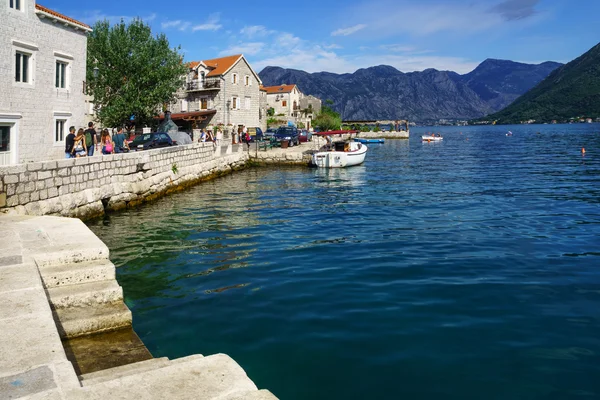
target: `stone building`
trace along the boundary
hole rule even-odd
[[[295,117],[295,113],[300,109],[300,101],[302,94],[296,84],[292,84],[290,85],[271,86],[263,88],[267,91],[267,99],[268,107],[274,109],[274,113],[276,116]]]
[[[275,118],[279,117],[283,117],[288,121],[295,123],[308,129],[312,126],[312,119],[321,111],[321,100],[311,95],[309,96],[303,94],[296,84],[264,87],[267,94],[267,108],[273,108]]]
[[[215,59],[191,62],[185,85],[177,94],[178,99],[170,107],[172,113],[171,117],[183,130],[192,131],[222,125],[224,130],[229,132],[243,125],[250,127],[260,127],[266,124],[266,117],[260,109],[260,91],[261,81],[257,74],[252,68],[243,55],[235,55]]]
[[[87,34],[92,30],[89,26],[37,4],[32,0],[4,0],[0,6],[0,114],[0,165],[4,165],[59,158],[64,158],[65,139],[69,126],[83,127],[85,110],[84,87],[86,72]]]

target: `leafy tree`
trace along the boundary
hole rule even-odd
[[[150,125],[162,106],[174,99],[176,91],[182,87],[185,74],[187,69],[177,48],[173,49],[169,47],[169,42],[164,34],[153,36],[150,27],[137,18],[128,25],[123,21],[111,27],[108,20],[97,22],[88,37],[87,52],[87,86],[88,94],[93,96],[97,117],[105,126],[117,126],[123,124],[134,116],[136,125]],[[93,72],[97,68],[97,77]]]
[[[267,114],[270,118],[271,117],[275,115],[275,109],[272,107],[271,107],[267,109]]]

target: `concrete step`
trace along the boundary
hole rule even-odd
[[[196,354],[188,356],[170,360],[170,365],[172,365],[189,362],[199,359],[203,358],[205,357],[201,354]]]
[[[109,369],[82,375],[80,378],[82,381],[82,386],[88,386],[111,380],[120,378],[126,376],[135,374],[172,365],[180,364],[193,361],[204,357],[203,355],[197,354],[172,360],[170,360],[166,357],[156,359],[152,359]]]
[[[45,288],[51,288],[108,280],[115,280],[116,272],[114,264],[108,260],[103,259],[90,262],[47,267],[40,268],[40,272]]]
[[[127,399],[168,399],[173,400],[186,399],[220,399],[238,393],[257,391],[256,387],[239,365],[227,355],[219,354],[192,360],[188,362],[178,363],[161,368],[132,375],[65,392],[65,398],[75,400],[104,400],[112,398]]]
[[[130,327],[132,323],[132,313],[122,301],[117,301],[113,303],[95,304],[90,306],[80,307],[60,308],[53,311],[56,324],[61,338],[72,338],[84,335],[120,329]]]
[[[79,377],[81,382],[82,386],[88,386],[134,374],[164,367],[164,366],[169,365],[169,360],[166,356],[161,358],[156,358],[108,369],[82,375]]]
[[[279,400],[269,391],[265,389],[260,390],[241,392],[235,393],[224,397],[220,397],[214,400]]]
[[[100,281],[47,289],[49,301],[53,309],[58,309],[76,307],[83,307],[97,304],[108,303],[112,303],[123,299],[123,293],[122,289],[118,284],[116,280],[112,280]]]

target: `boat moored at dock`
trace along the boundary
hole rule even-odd
[[[326,138],[328,143],[312,155],[312,165],[324,168],[340,168],[363,164],[368,149],[365,144],[349,139],[342,140],[333,142],[331,138],[335,135],[352,134],[358,132],[354,131],[331,131],[329,132],[323,132],[314,134]]]

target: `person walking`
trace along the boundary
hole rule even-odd
[[[95,148],[96,148],[98,143],[97,142],[96,132],[94,128],[94,123],[90,121],[88,124],[88,129],[85,130],[85,134],[87,151],[87,155],[89,156],[93,156]]]
[[[108,130],[109,129],[104,129],[102,132],[101,138],[102,150],[102,154],[106,155],[114,153],[113,152],[114,146]]]
[[[117,130],[117,134],[114,135],[112,139],[114,146],[114,152],[115,154],[124,152],[124,146],[125,136],[123,133],[123,127],[119,126]]]
[[[75,158],[85,157],[87,154],[87,150],[85,138],[85,133],[83,128],[80,128],[77,132],[77,134],[74,140],[74,146],[72,152],[75,156]]]
[[[244,140],[246,142],[249,152],[250,147],[250,143],[251,139],[248,131],[246,126],[244,125],[242,129],[242,132]]]
[[[69,129],[69,133],[66,138],[65,141],[65,157],[66,159],[73,158],[73,152],[75,137],[75,128],[76,127],[72,126]]]

